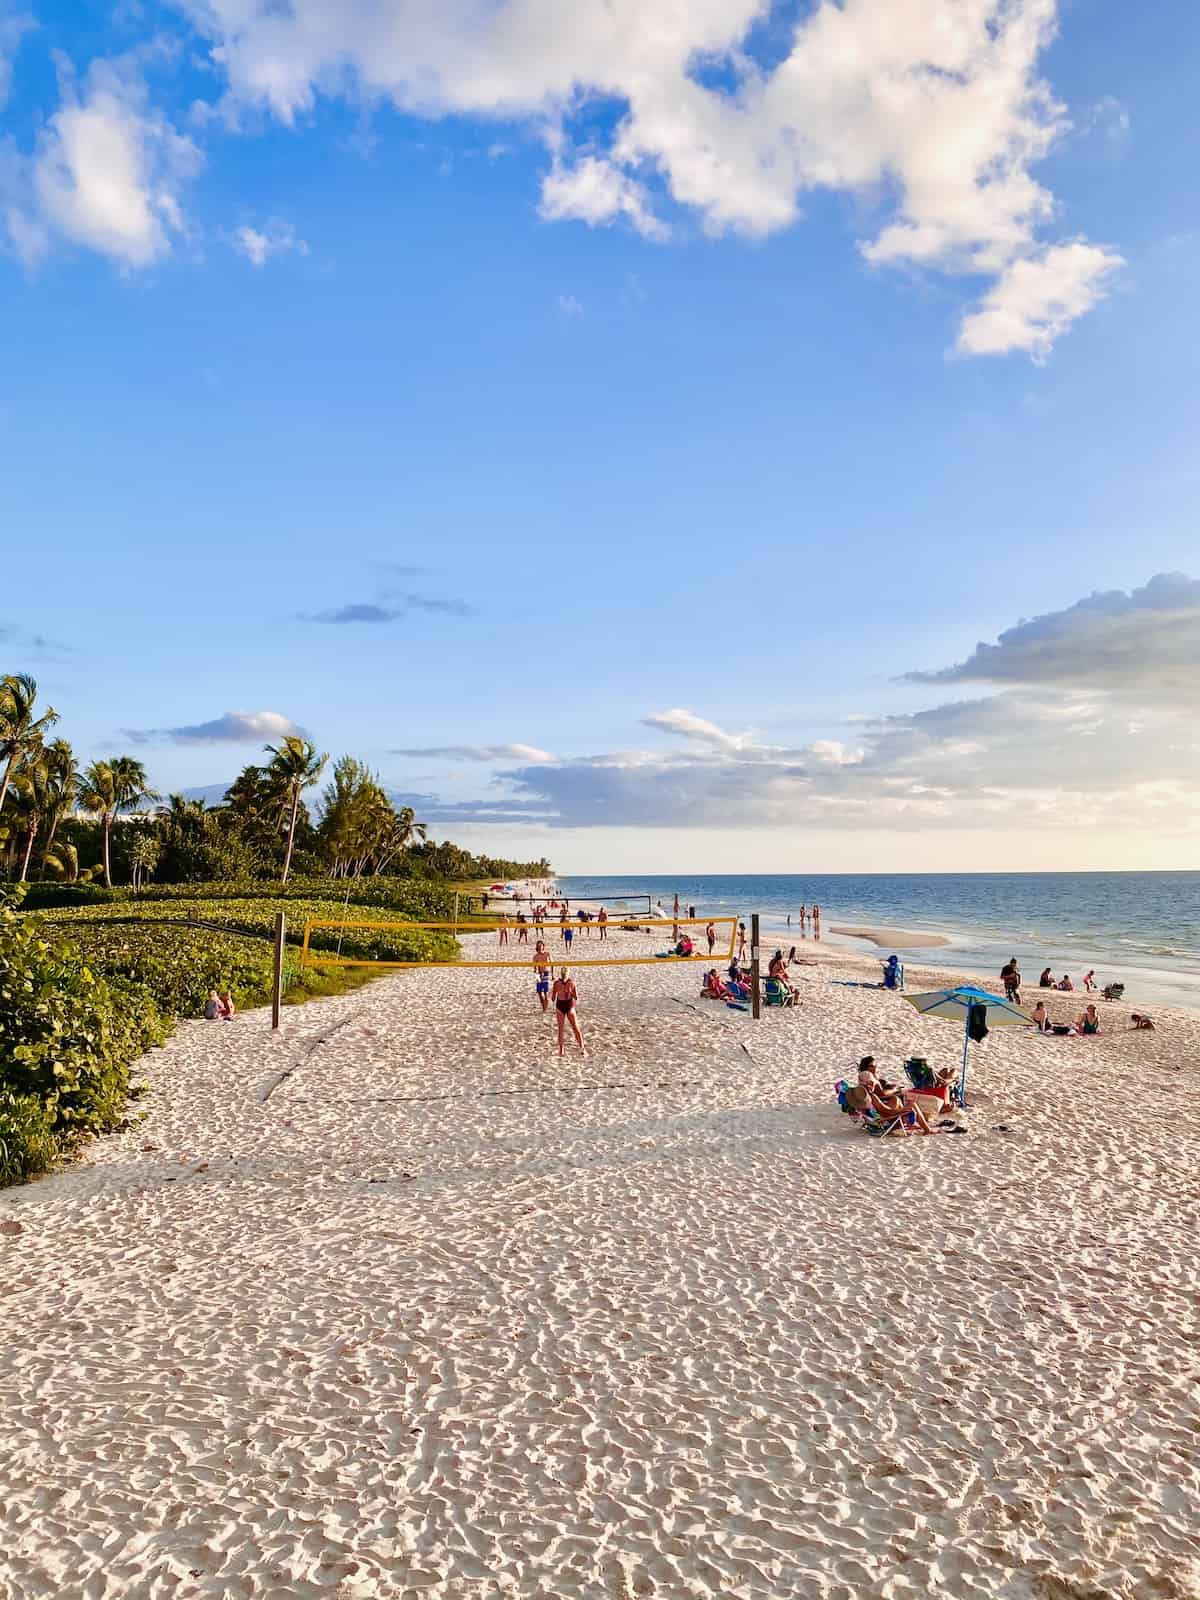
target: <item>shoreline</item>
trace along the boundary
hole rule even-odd
[[[931,949],[950,945],[951,941],[942,935],[886,926],[844,926],[830,925],[828,932],[869,942],[880,948],[893,948],[898,951],[908,949]]]

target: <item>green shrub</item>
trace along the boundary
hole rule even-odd
[[[169,1029],[149,990],[116,977],[110,982],[93,971],[79,950],[50,942],[38,918],[22,918],[13,911],[16,895],[0,893],[0,1093],[4,1098],[4,1169],[24,1175],[46,1167],[48,1135],[58,1149],[67,1149],[81,1136],[113,1128],[124,1116],[130,1065],[152,1044],[160,1043]],[[38,1117],[26,1101],[41,1109]]]
[[[381,906],[347,906],[342,901],[268,898],[212,899],[173,896],[165,899],[80,907],[72,911],[49,911],[40,915],[44,925],[58,937],[79,935],[84,928],[103,925],[133,929],[154,924],[164,932],[173,924],[200,923],[208,927],[187,930],[191,937],[208,931],[244,934],[263,941],[272,938],[276,913],[284,910],[289,944],[301,944],[307,920],[336,922],[339,926],[313,929],[310,946],[315,952],[328,951],[356,959],[399,961],[454,958],[458,946],[448,933],[397,926],[397,913]],[[368,929],[342,928],[344,922],[375,922],[393,925],[375,933]]]
[[[0,1187],[22,1182],[51,1168],[57,1160],[59,1148],[54,1132],[54,1117],[36,1096],[16,1094],[0,1087]]]

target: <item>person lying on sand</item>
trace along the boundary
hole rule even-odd
[[[1147,1014],[1131,1013],[1131,1028],[1138,1031],[1155,1031],[1156,1026],[1153,1020]]]

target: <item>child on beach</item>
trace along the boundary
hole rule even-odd
[[[218,991],[212,990],[209,995],[204,1010],[204,1019],[209,1020],[219,1020],[221,1016],[221,1005]]]
[[[219,1015],[222,1020],[232,1020],[236,1013],[236,1010],[230,990],[219,991],[219,1000],[220,1006]]]

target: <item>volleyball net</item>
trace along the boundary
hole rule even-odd
[[[549,963],[574,967],[629,966],[661,962],[732,961],[738,946],[739,920],[737,916],[680,918],[615,918],[605,923],[550,919],[540,926],[497,920],[490,924],[473,923],[467,928],[452,922],[394,922],[309,919],[304,925],[301,967],[320,965],[398,969],[434,967],[533,969],[536,941],[544,942]],[[391,933],[401,937],[418,930],[437,932],[472,941],[467,954],[445,959],[392,959],[364,956],[347,956],[312,946],[312,934],[326,929],[342,934],[365,931],[377,936]],[[628,940],[631,934],[651,933],[661,929],[669,948],[658,952],[618,955],[597,953],[609,945]],[[494,938],[490,955],[481,955],[481,939]],[[711,950],[707,932],[711,926],[714,935]]]

